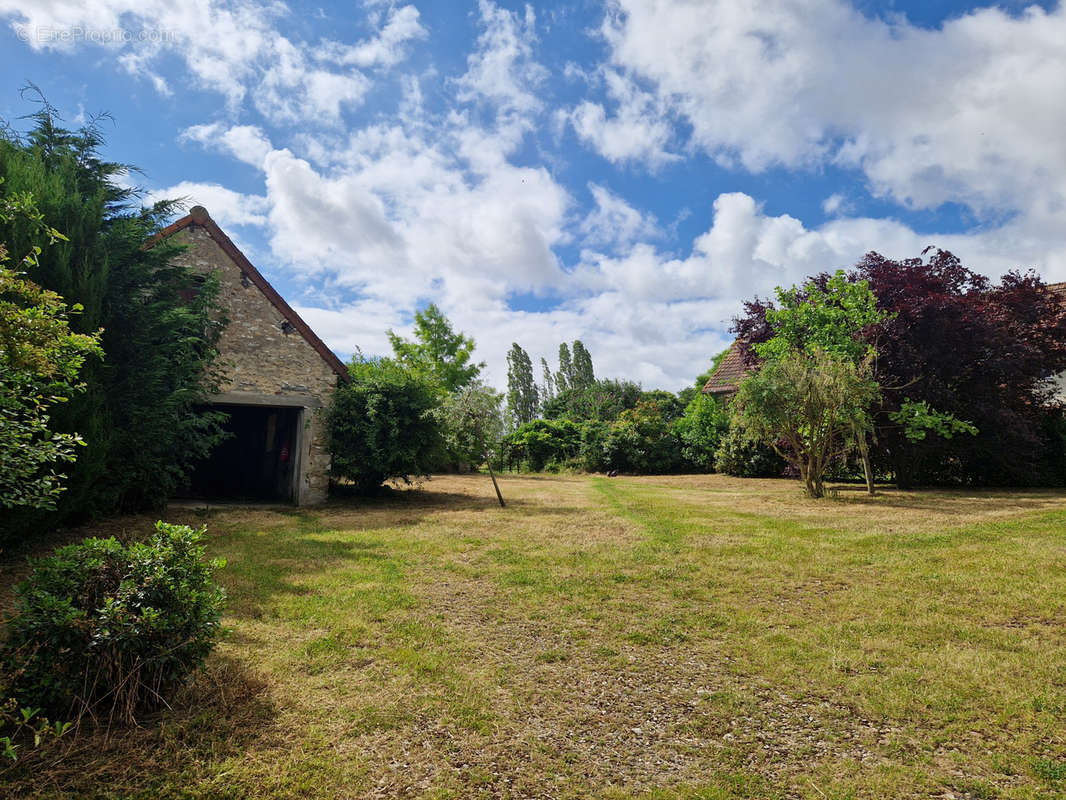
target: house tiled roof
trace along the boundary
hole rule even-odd
[[[171,224],[153,238],[148,246],[152,246],[159,241],[167,238],[184,229],[194,225],[202,227],[224,252],[266,297],[278,311],[311,346],[342,380],[347,380],[349,376],[348,370],[340,360],[252,264],[211,218],[204,206],[194,206],[186,216]]]
[[[1060,282],[1058,283],[1047,284],[1047,288],[1059,297],[1066,303],[1066,282]]]
[[[707,394],[725,394],[735,392],[746,374],[746,370],[738,343],[734,342],[726,356],[718,365],[712,373],[702,391]]]

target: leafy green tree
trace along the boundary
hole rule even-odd
[[[640,404],[649,404],[657,409],[659,415],[669,422],[679,419],[683,416],[685,409],[678,396],[671,392],[663,390],[642,391],[640,398]]]
[[[869,333],[877,330],[892,316],[880,308],[877,298],[866,280],[850,278],[841,270],[832,275],[823,275],[809,281],[803,287],[777,290],[778,307],[771,306],[765,309],[765,321],[771,335],[751,345],[755,353],[764,362],[778,359],[795,352],[804,352],[811,356],[820,351],[845,359],[858,366],[866,362],[875,365],[877,353]],[[909,431],[934,430],[949,439],[956,432],[977,433],[973,426],[930,408],[927,403],[916,412],[905,416]],[[855,416],[851,442],[860,454],[869,493],[874,494],[874,480],[867,438],[874,432],[873,416],[875,409],[869,408],[863,417]]]
[[[818,350],[844,357],[856,363],[874,352],[874,347],[862,338],[862,332],[883,322],[888,316],[878,308],[877,299],[865,281],[850,281],[841,269],[834,274],[808,282],[802,286],[776,290],[778,307],[769,307],[765,313],[766,321],[773,333],[766,341],[755,343],[753,348],[761,361],[784,357],[794,351],[802,351],[812,354]]]
[[[872,363],[876,355],[876,349],[862,337],[863,332],[883,322],[888,316],[878,308],[877,299],[865,281],[850,281],[840,269],[835,274],[809,281],[801,287],[776,290],[779,307],[768,308],[765,313],[767,324],[774,333],[769,339],[752,345],[755,352],[763,362],[778,360],[800,351],[813,358],[817,352],[845,359],[857,366],[865,362]],[[854,414],[850,443],[859,451],[869,494],[875,494],[874,478],[869,456],[867,437],[873,430],[872,409],[867,408],[863,415]]]
[[[483,463],[487,465],[500,506],[505,506],[492,466],[493,461],[499,458],[504,431],[504,424],[501,408],[503,396],[490,387],[477,381],[461,390],[446,396],[439,410],[446,447],[452,459],[475,465]]]
[[[474,339],[460,332],[455,331],[451,323],[435,304],[431,304],[415,314],[415,341],[406,340],[389,329],[387,334],[397,361],[417,374],[425,377],[446,392],[454,392],[468,385],[475,380],[485,366],[484,362],[475,363],[471,361],[475,345]]]
[[[358,353],[349,365],[351,380],[339,386],[334,394],[328,414],[329,437],[332,454],[332,472],[335,479],[349,481],[357,492],[367,494],[376,492],[386,480],[399,479],[409,483],[413,477],[426,476],[440,463],[444,452],[444,438],[438,415],[439,390],[429,378],[389,359],[365,360]]]
[[[681,453],[687,463],[697,470],[703,472],[714,472],[716,453],[729,428],[729,411],[722,400],[714,396],[698,393],[690,401],[683,416],[676,422],[675,429],[681,441]]]
[[[27,272],[28,279],[84,309],[68,321],[72,332],[90,335],[102,327],[101,345],[106,357],[86,363],[80,374],[86,390],[55,409],[48,424],[54,433],[80,433],[87,445],[73,466],[58,509],[64,519],[160,506],[221,437],[220,415],[202,410],[212,387],[217,338],[223,323],[217,304],[217,285],[172,261],[181,248],[168,242],[146,247],[174,214],[174,203],[160,203],[146,209],[125,178],[130,168],[100,157],[104,141],[96,123],[72,132],[63,128],[53,108],[42,103],[29,132],[24,137],[9,129],[0,134],[0,171],[5,193],[31,193],[46,223],[61,230],[67,238],[44,250]],[[35,231],[23,219],[0,224],[0,241],[6,241],[11,252],[30,252]],[[37,520],[37,524],[53,524],[55,520]]]
[[[572,347],[572,374],[568,382],[570,388],[581,389],[594,385],[595,379],[592,360],[590,354],[580,340],[574,340]]]
[[[546,419],[569,419],[575,421],[595,420],[612,421],[626,408],[635,408],[644,394],[639,384],[631,381],[608,379],[596,380],[590,385],[583,388],[569,388],[559,391],[556,396],[542,406],[542,413]]]
[[[87,357],[100,354],[97,335],[71,333],[68,313],[81,311],[77,305],[69,310],[59,295],[41,288],[7,265],[9,258],[5,244],[0,241],[0,507],[54,509],[57,498],[65,487],[56,466],[61,462],[72,463],[83,440],[75,433],[54,432],[49,428],[50,410],[85,388],[77,377]],[[0,222],[10,224],[18,218],[36,229],[43,243],[51,244],[64,238],[59,232],[47,225],[28,194],[0,196]],[[35,267],[43,245],[36,244],[18,260],[20,269]]]
[[[514,342],[507,356],[508,370],[508,411],[512,425],[517,428],[537,418],[539,407],[539,395],[535,380],[531,361],[527,352]]]
[[[1066,370],[1066,307],[1035,273],[1008,272],[997,284],[967,268],[950,252],[929,248],[918,258],[895,261],[869,252],[848,276],[849,281],[868,283],[886,317],[882,322],[862,330],[862,339],[878,348],[875,373],[885,395],[876,412],[871,459],[884,470],[890,470],[901,487],[922,483],[1036,484],[1056,481],[1058,453],[1053,418],[1062,413],[1051,400],[1054,392],[1046,377]],[[745,304],[745,314],[734,321],[733,331],[749,346],[766,340],[776,333],[767,320],[768,304],[757,300]],[[908,413],[904,407],[910,402],[926,404],[920,413]],[[830,276],[821,274],[811,279],[822,285]],[[757,360],[749,347],[749,367]],[[926,436],[912,435],[922,429]]]
[[[872,376],[872,362],[868,357],[857,363],[846,356],[817,349],[810,353],[794,349],[765,362],[742,382],[732,403],[732,425],[752,443],[769,445],[798,470],[808,496],[816,499],[824,496],[824,476],[829,466],[855,446],[853,436],[866,436],[871,425],[869,409],[880,397],[880,388]]]
[[[452,461],[476,465],[494,458],[504,434],[504,423],[502,411],[503,395],[482,383],[476,381],[466,387],[445,397],[440,406],[438,412],[447,451]]]

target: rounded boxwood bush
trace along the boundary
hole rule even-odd
[[[61,719],[79,718],[86,714],[98,719],[130,721],[139,713],[158,708],[204,661],[218,640],[225,592],[213,581],[214,569],[224,564],[204,560],[204,530],[159,522],[150,541],[126,546],[115,539],[93,539],[57,549],[53,555],[34,561],[32,575],[16,587],[16,613],[9,621],[2,653],[6,693],[24,706],[42,707]]]

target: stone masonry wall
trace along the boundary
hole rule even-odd
[[[220,388],[221,393],[255,396],[278,396],[288,399],[304,399],[302,448],[297,486],[298,502],[302,505],[326,500],[331,459],[326,440],[325,412],[337,384],[337,374],[296,330],[287,333],[282,329],[283,315],[253,283],[242,279],[241,270],[201,226],[193,224],[176,234],[174,239],[188,247],[176,260],[203,274],[216,273],[220,283],[220,300],[230,320],[219,341],[220,366],[225,377]]]

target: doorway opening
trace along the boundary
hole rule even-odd
[[[210,407],[229,415],[223,426],[228,435],[192,473],[185,496],[194,499],[240,501],[296,502],[300,422],[301,409],[297,407],[280,407],[220,404]]]

